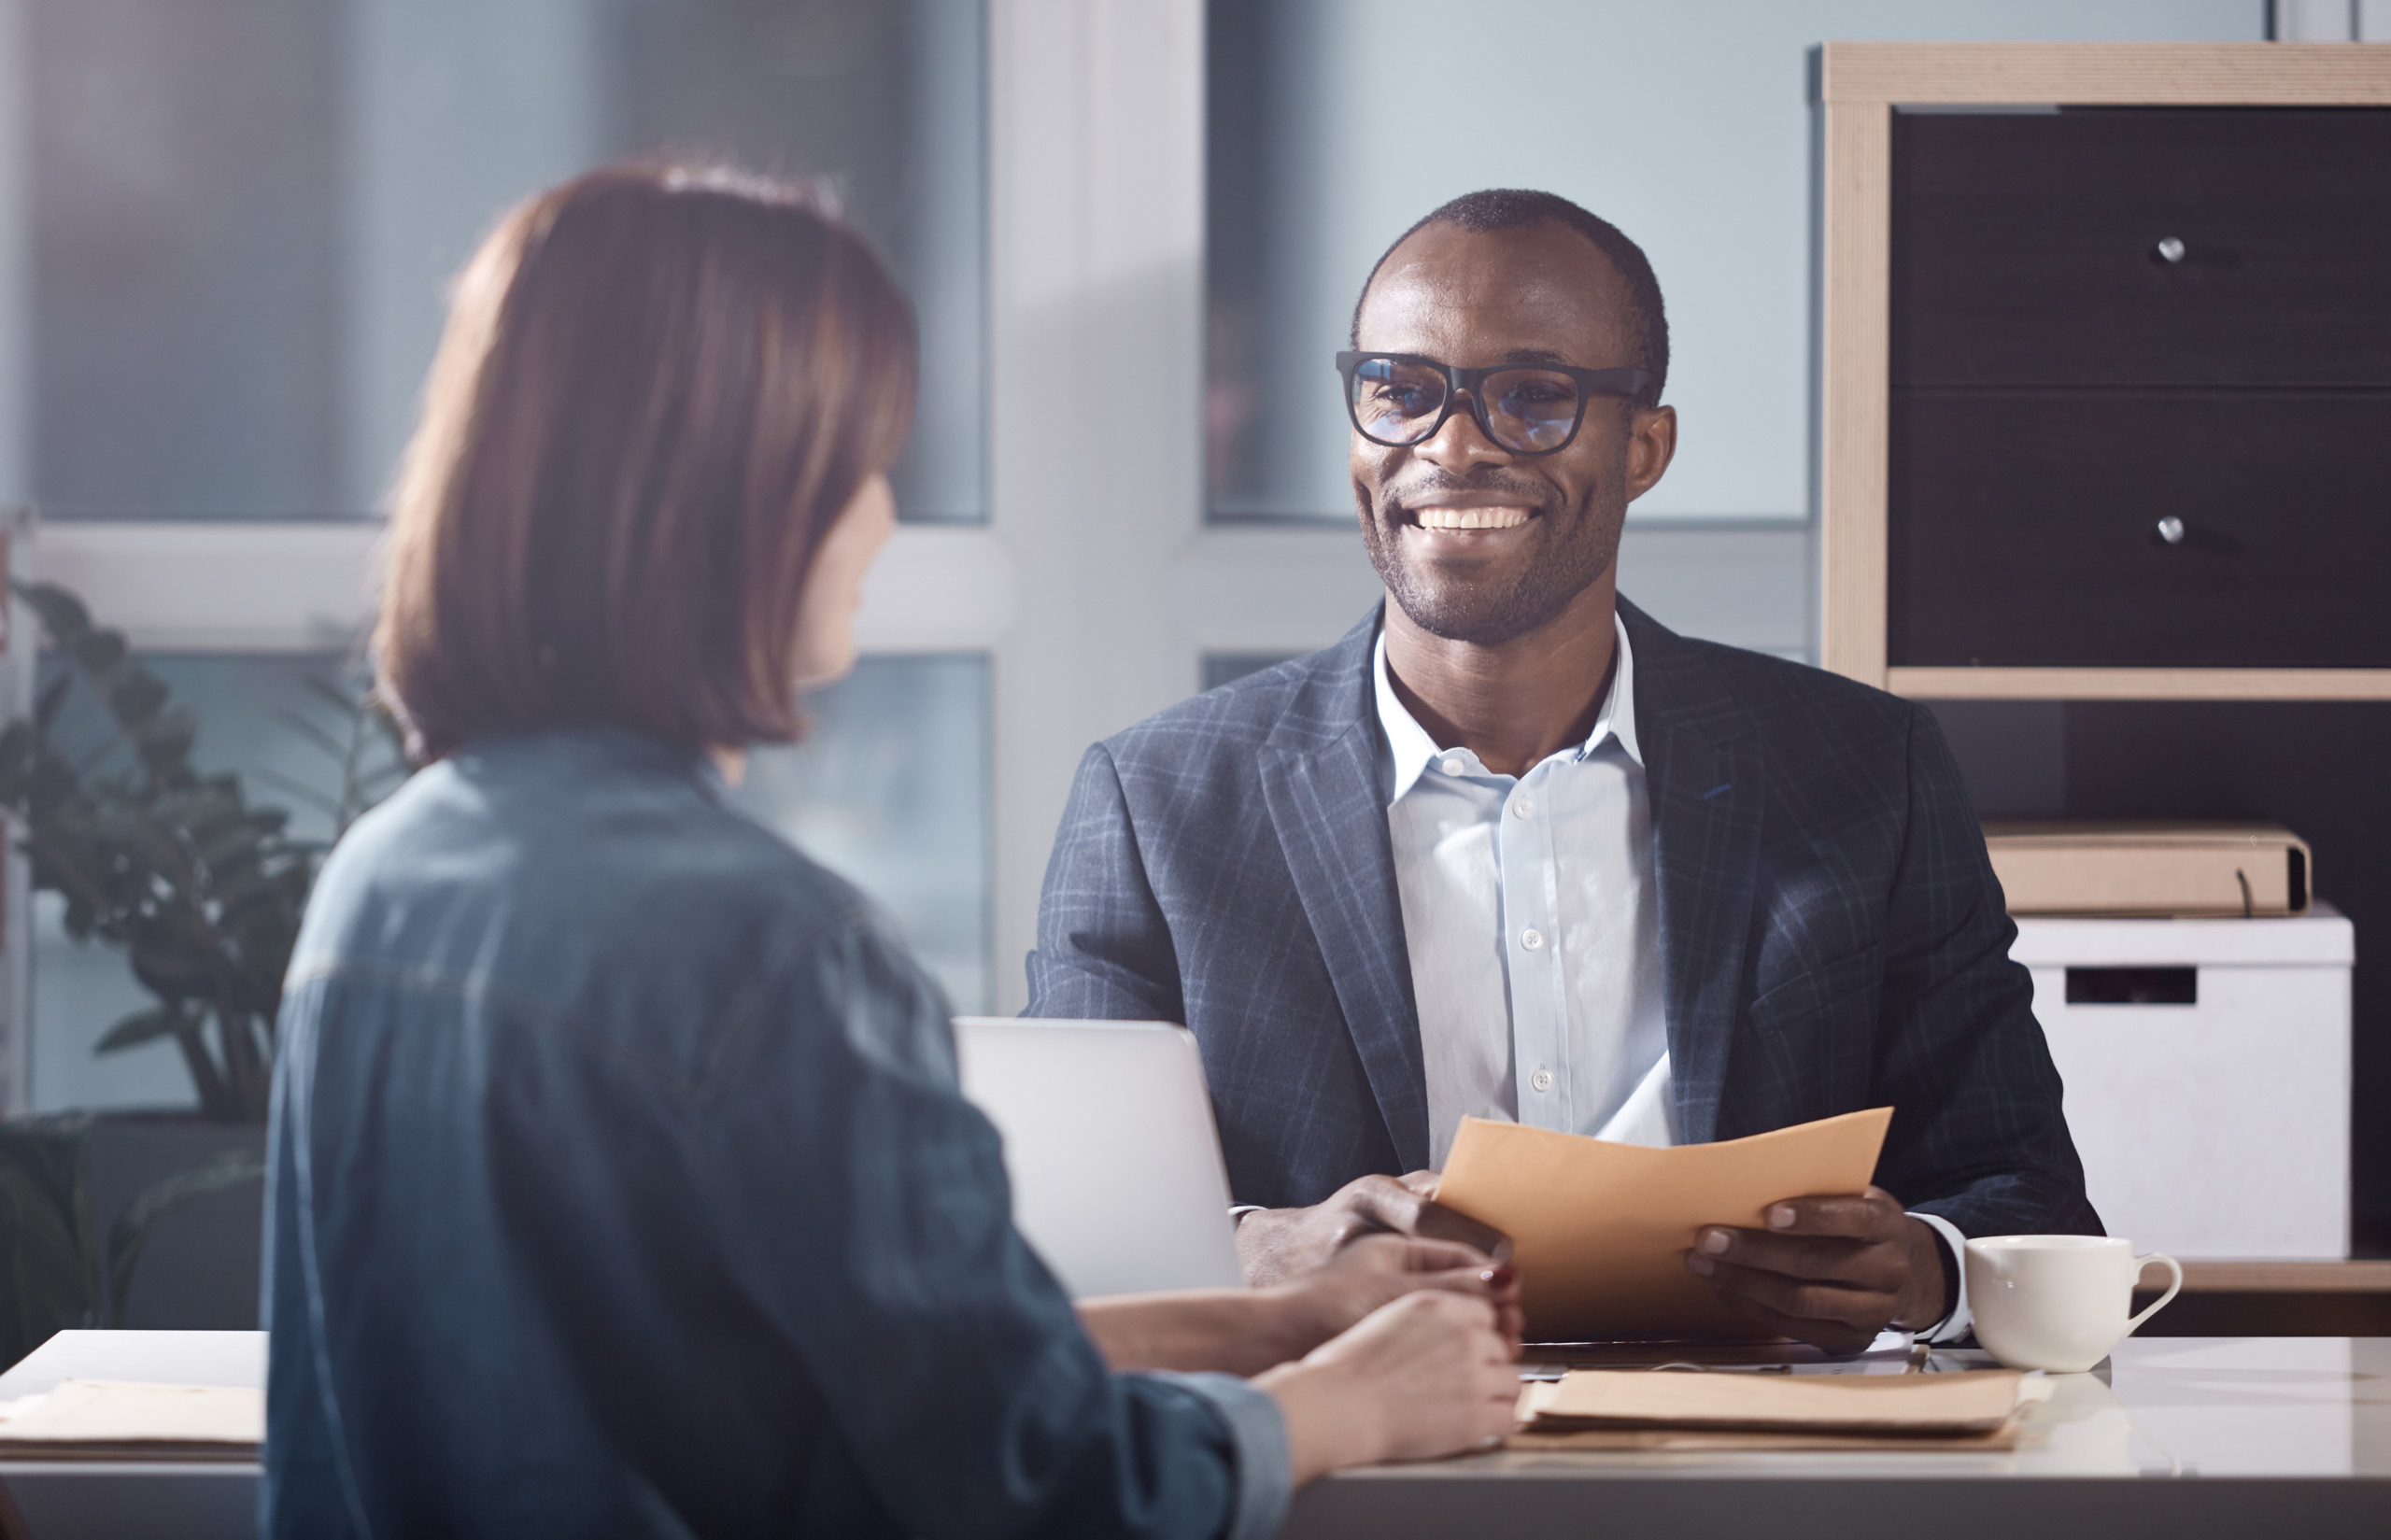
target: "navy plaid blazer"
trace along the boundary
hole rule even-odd
[[[2024,968],[2008,957],[2015,933],[1958,770],[1930,712],[1816,668],[1677,636],[1621,600],[1637,669],[1637,723],[1652,810],[1664,1006],[1679,1128],[1690,1142],[1729,1138],[1884,1104],[1896,1109],[1875,1179],[1909,1208],[1942,1214],[1966,1234],[2098,1232]],[[1378,612],[1336,644],[1189,699],[1089,749],[1077,776],[1048,869],[1029,974],[1030,1015],[1184,1022],[1199,1038],[1236,1200],[1273,1207],[1315,1204],[1355,1177],[1424,1167],[1430,1138],[1418,1021],[1390,842],[1370,665]]]

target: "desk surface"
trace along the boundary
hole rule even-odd
[[[2004,1540],[2051,1540],[2076,1533],[2359,1535],[2391,1535],[2391,1338],[2138,1338],[2119,1345],[2105,1375],[2063,1376],[2053,1400],[2035,1409],[2027,1445],[2009,1454],[1923,1454],[1508,1452],[1335,1476],[1301,1494],[1284,1533],[1290,1537],[1443,1535],[1491,1532],[1513,1540],[1542,1534],[1657,1535],[1766,1534],[1770,1540],[1909,1532],[1930,1540],[1999,1534]],[[1,1464],[37,1540],[94,1536],[253,1534],[255,1466]],[[64,1332],[0,1378],[0,1400],[35,1392],[71,1376],[255,1386],[263,1383],[264,1338],[258,1333]],[[1939,1353],[1936,1362],[1965,1367],[1981,1355]]]
[[[1377,1468],[1334,1476],[1300,1495],[1285,1535],[1397,1537],[1477,1531],[1512,1535],[1598,1533],[1605,1536],[1765,1533],[1770,1538],[1914,1533],[1926,1540],[1981,1534],[2026,1540],[2094,1533],[2163,1533],[2169,1535],[2391,1535],[2391,1337],[2185,1338],[2128,1339],[2100,1373],[2061,1377],[2052,1400],[2028,1411],[2028,1442],[2013,1454],[1928,1454],[1502,1452],[1430,1464]],[[1991,1363],[1980,1353],[1937,1352],[1935,1363],[1961,1368]]]

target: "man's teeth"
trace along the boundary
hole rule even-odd
[[[1490,507],[1436,507],[1422,508],[1415,511],[1416,521],[1422,529],[1446,530],[1507,529],[1523,525],[1530,518],[1530,510],[1518,506]]]

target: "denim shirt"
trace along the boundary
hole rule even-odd
[[[946,1002],[856,892],[721,803],[712,773],[685,753],[626,734],[590,731],[482,741],[423,772],[350,831],[321,873],[289,976],[271,1121],[264,1313],[271,1339],[262,1530],[273,1536],[829,1534],[1260,1536],[1275,1530],[1288,1499],[1285,1434],[1271,1399],[1232,1377],[1111,1374],[1054,1279],[1013,1228],[997,1133],[958,1094]]]

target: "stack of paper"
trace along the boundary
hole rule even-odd
[[[257,1389],[67,1379],[47,1393],[0,1405],[0,1454],[20,1459],[65,1460],[254,1461],[265,1433],[264,1392]]]
[[[1528,1386],[1522,1397],[1517,1447],[1648,1449],[1785,1448],[2013,1448],[2017,1441],[2016,1413],[2050,1392],[2048,1379],[2008,1370],[1888,1376],[1639,1370],[1571,1372],[1559,1381]]]

